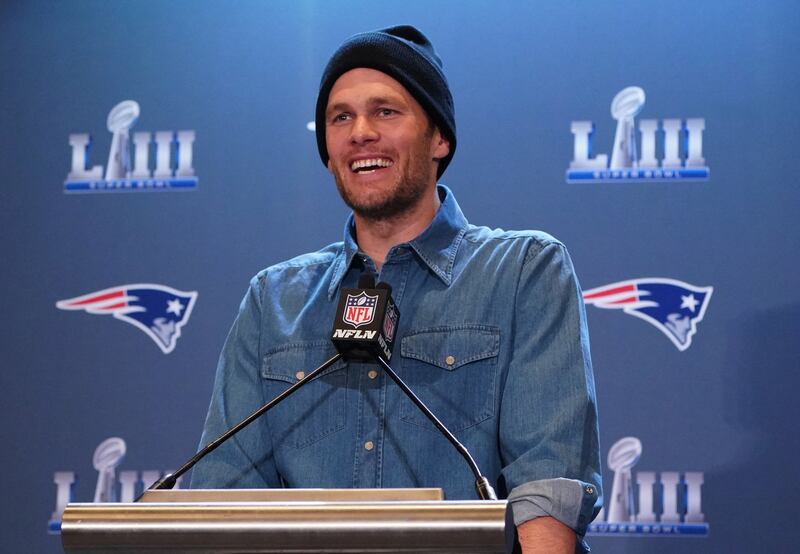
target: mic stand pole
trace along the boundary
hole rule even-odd
[[[214,450],[228,439],[308,382],[332,365],[342,357],[342,353],[337,353],[332,357],[310,373],[270,401],[253,412],[243,420],[216,439],[207,445],[176,471],[165,476],[147,489],[148,490],[173,489],[178,478],[190,469],[205,456]],[[135,500],[139,502],[144,493]]]
[[[377,360],[384,370],[389,376],[403,391],[412,401],[450,442],[465,459],[469,465],[476,479],[475,486],[479,497],[483,500],[497,500],[496,493],[486,477],[482,475],[476,463],[468,451],[446,427],[414,393],[384,359],[380,356],[376,356]]]

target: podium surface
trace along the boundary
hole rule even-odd
[[[440,489],[300,489],[254,490],[184,490],[147,492],[139,503],[72,503],[66,507],[62,521],[62,543],[67,554],[211,553],[501,553],[506,551],[505,525],[506,501],[444,501]]]

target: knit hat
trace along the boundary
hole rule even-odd
[[[437,178],[441,176],[452,159],[456,146],[456,135],[453,99],[446,79],[442,71],[442,63],[433,46],[424,34],[409,24],[354,35],[346,40],[332,56],[323,73],[316,105],[316,135],[319,152],[323,163],[326,167],[329,159],[327,150],[325,113],[330,92],[336,80],[347,71],[357,68],[371,68],[382,72],[399,81],[419,103],[449,143],[449,154],[439,161]]]

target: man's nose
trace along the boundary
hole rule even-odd
[[[353,125],[351,129],[351,142],[357,144],[361,144],[374,141],[379,137],[378,133],[374,126],[367,116],[357,116],[353,121]]]

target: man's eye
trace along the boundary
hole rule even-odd
[[[393,115],[397,112],[396,111],[390,108],[381,108],[379,111],[379,115],[383,117],[385,117]]]
[[[341,122],[346,121],[350,118],[350,114],[346,113],[340,113],[334,115],[331,120],[333,122]]]

